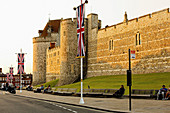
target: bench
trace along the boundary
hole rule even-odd
[[[87,93],[87,95],[94,96],[102,96],[106,89],[91,89],[91,91]]]
[[[120,89],[106,89],[104,93],[103,92],[103,96],[105,96],[110,97],[108,96],[112,97],[115,93],[115,92],[119,90]]]
[[[83,95],[85,96],[89,94],[91,91],[92,93],[92,89],[83,89]],[[75,94],[78,95],[80,96],[81,94],[81,89],[80,91]]]
[[[71,95],[76,93],[77,89],[75,88],[58,88],[57,91],[53,91],[53,93],[51,94],[58,95]]]
[[[153,89],[147,89],[143,90],[139,89],[132,89],[132,93],[131,96],[134,97],[153,97],[154,93],[153,95],[154,91]]]
[[[110,97],[108,96],[113,97],[113,95],[114,95],[117,90],[118,92],[118,89],[83,89],[83,95],[86,96],[103,96]],[[79,93],[75,93],[80,96],[81,92],[77,92]]]
[[[52,88],[47,90],[44,92],[43,90],[43,93],[52,94],[56,89],[57,88]]]
[[[155,92],[153,96],[156,100],[157,99],[157,95],[159,91],[160,90],[155,90]]]

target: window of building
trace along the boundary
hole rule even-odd
[[[74,73],[74,64],[71,64],[71,73]]]
[[[111,46],[113,51],[113,39],[112,41],[112,45]]]
[[[56,56],[56,52],[55,52],[53,56]]]
[[[59,56],[59,52],[58,50],[58,54]]]
[[[114,41],[111,39],[109,42],[109,50],[114,50]]]
[[[141,45],[141,36],[139,32],[136,34],[135,41],[136,46],[137,45]]]
[[[111,50],[111,41],[109,41],[109,50]]]

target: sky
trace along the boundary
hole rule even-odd
[[[0,3],[0,34],[1,32],[0,41],[0,68],[2,68],[3,73],[9,73],[9,67],[12,66],[14,67],[14,74],[18,73],[17,72],[17,57],[16,53],[19,53],[21,48],[23,53],[26,53],[25,58],[25,73],[32,73],[33,63],[33,47],[32,38],[38,36],[38,30],[43,30],[50,17],[51,21],[52,20],[64,18],[64,19],[69,18],[76,18],[76,13],[73,9],[73,7],[77,7],[81,2],[81,0],[2,0]],[[170,8],[170,0],[88,0],[88,4],[86,4],[85,9],[86,18],[89,13],[96,13],[102,22],[102,27],[109,25],[113,25],[122,22],[124,18],[125,10],[127,13],[129,20],[137,17],[157,11],[168,8]],[[83,2],[86,0],[82,0]]]

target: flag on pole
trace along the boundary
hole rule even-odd
[[[6,82],[7,82],[11,81],[9,79],[9,73],[7,73],[7,78]]]
[[[22,54],[23,53],[18,53],[18,74],[24,74],[24,53]]]
[[[77,15],[76,13],[77,17],[77,34],[78,46],[78,50],[77,57],[85,57],[85,53],[84,42],[85,37],[84,39],[84,25],[85,11],[85,4],[81,4],[81,5],[77,7]]]
[[[10,79],[13,79],[13,67],[10,67]]]

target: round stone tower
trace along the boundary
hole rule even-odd
[[[39,33],[40,36],[38,37],[34,37],[33,40],[33,85],[44,83],[46,82],[46,52],[47,48],[51,47],[50,46],[50,43],[56,43],[57,40],[59,36],[58,34],[60,25],[60,20],[50,20],[45,27],[44,30],[40,30]]]
[[[48,37],[44,38],[46,37],[36,37],[34,38],[33,39],[33,84],[35,84],[44,83],[46,79],[46,50],[49,46],[50,48],[50,42],[56,42],[56,38]]]
[[[76,58],[77,52],[77,38],[76,23],[76,19],[73,20],[73,22],[71,18],[70,19],[66,19],[62,20],[62,21],[60,25],[60,38],[61,42],[60,51],[61,54],[60,59],[60,68],[61,68],[60,72],[61,74],[59,80],[59,85],[63,85],[73,83],[76,79],[80,73],[80,59],[78,59]]]

